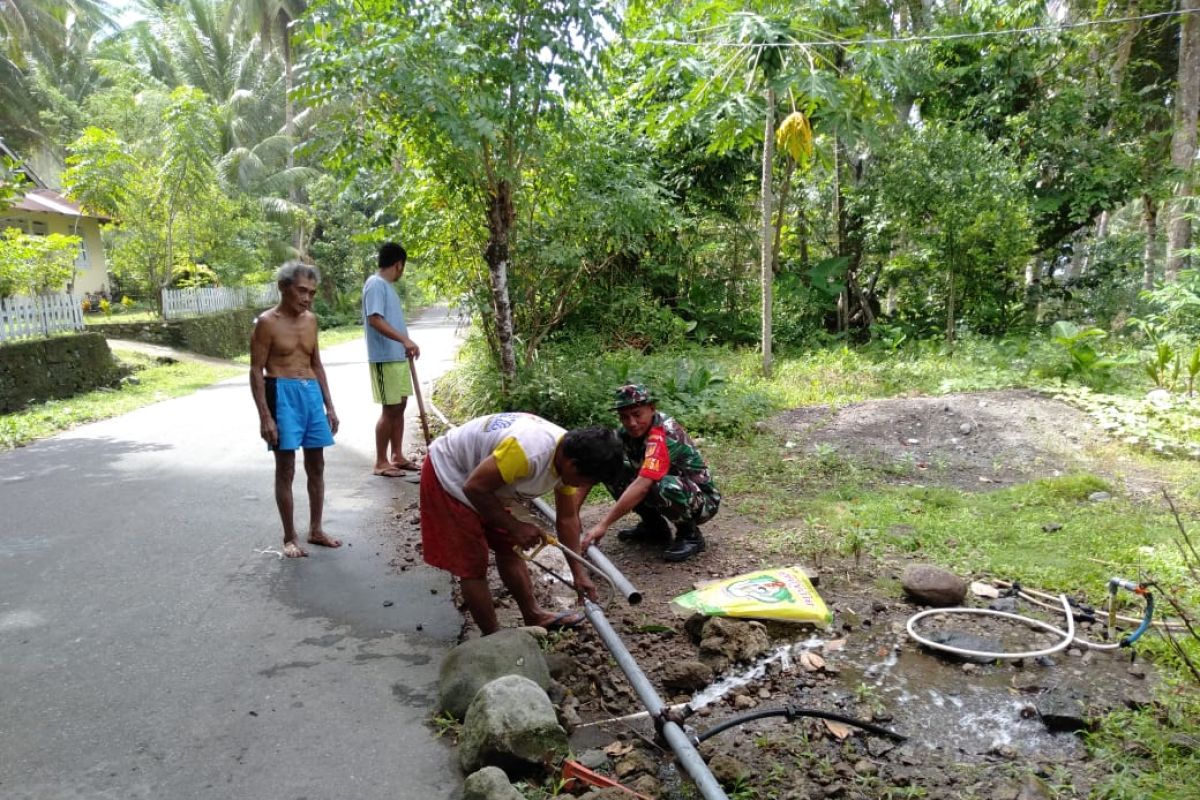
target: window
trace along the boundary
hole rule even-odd
[[[49,234],[48,226],[46,222],[41,220],[33,220],[26,218],[20,218],[8,217],[6,218],[0,218],[0,230],[7,228],[15,228],[26,234],[38,236],[45,236]]]

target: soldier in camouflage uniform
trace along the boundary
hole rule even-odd
[[[642,384],[629,384],[616,389],[614,409],[620,417],[621,427],[618,431],[625,453],[624,469],[619,477],[604,485],[617,502],[603,520],[588,531],[583,543],[584,548],[601,540],[609,528],[631,510],[641,518],[636,527],[618,531],[618,538],[623,541],[660,538],[670,540],[671,532],[668,520],[675,522],[676,538],[663,555],[666,561],[685,561],[706,549],[698,526],[717,514],[720,497],[703,458],[682,426],[673,419],[657,412],[654,399]]]

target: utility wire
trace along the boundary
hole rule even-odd
[[[899,44],[989,38],[1030,33],[1061,32],[1068,30],[1109,25],[1117,25],[1196,13],[1200,10],[1182,10],[1150,13],[1141,15],[1101,20],[1088,20],[1074,23],[946,34],[937,34],[884,38],[870,37],[852,40],[823,39],[806,41],[789,41],[774,43],[748,43],[721,41],[689,41],[677,39],[652,39],[632,37],[624,38],[625,43],[695,47],[705,46],[756,49],[780,47],[806,48],[824,46],[881,46]]]

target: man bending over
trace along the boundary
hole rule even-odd
[[[508,507],[554,491],[557,535],[562,544],[579,554],[581,525],[578,510],[593,484],[614,478],[623,458],[620,444],[612,430],[598,427],[568,431],[529,413],[503,413],[474,419],[434,440],[421,469],[420,514],[424,559],[430,565],[449,571],[458,578],[470,615],[485,636],[499,629],[487,576],[489,549],[494,552],[500,578],[516,600],[525,623],[552,629],[574,626],[583,621],[579,612],[552,613],[541,608],[535,597],[528,567],[513,547],[528,548],[538,544],[544,533],[538,526],[515,518]],[[577,591],[595,599],[596,588],[582,567],[572,558],[569,564]]]

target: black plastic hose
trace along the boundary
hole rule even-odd
[[[702,742],[733,727],[760,719],[777,716],[784,716],[790,722],[800,717],[811,717],[840,722],[872,733],[902,741],[907,740],[906,736],[871,723],[831,712],[790,706],[756,710],[727,719],[698,735],[697,741]]]

